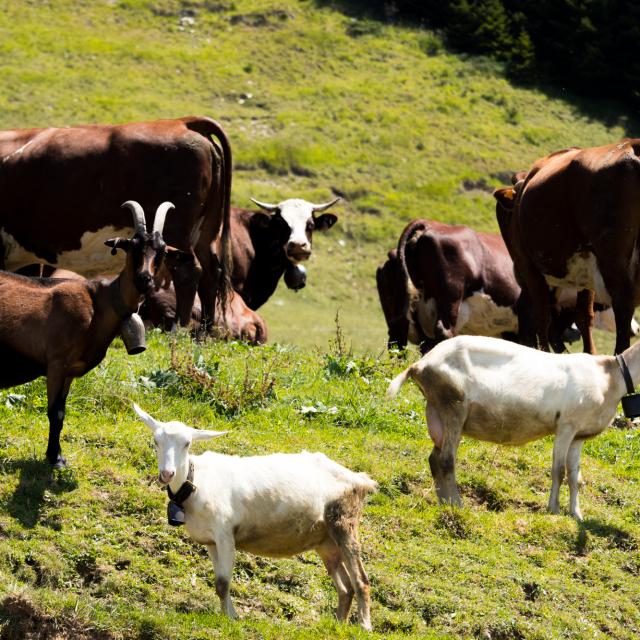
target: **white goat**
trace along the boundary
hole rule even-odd
[[[157,449],[160,482],[168,486],[175,495],[188,479],[198,488],[183,503],[186,530],[195,541],[206,545],[216,573],[216,589],[224,613],[233,618],[237,617],[229,593],[236,548],[259,555],[287,557],[313,549],[320,555],[338,593],[337,618],[343,622],[347,619],[354,593],[357,598],[359,623],[366,630],[371,630],[369,583],[361,559],[358,538],[358,526],[366,496],[377,488],[377,484],[364,473],[356,473],[334,462],[321,453],[279,454],[248,457],[230,456],[209,451],[197,456],[188,454],[191,441],[210,439],[227,433],[194,429],[176,421],[164,423],[156,420],[134,404],[134,409],[143,422],[152,429]]]
[[[578,497],[580,478],[580,453],[584,441],[602,432],[613,421],[617,406],[626,389],[624,378],[614,357],[583,354],[552,354],[498,339],[476,336],[461,336],[443,342],[395,378],[389,385],[387,396],[394,397],[408,377],[414,379],[427,400],[426,415],[429,434],[435,446],[428,460],[440,502],[461,505],[455,478],[455,457],[462,436],[508,445],[520,445],[555,433],[552,469],[552,485],[548,508],[553,513],[559,513],[559,491],[566,469],[570,492],[570,515],[582,520]],[[623,353],[633,380],[640,380],[640,342]]]

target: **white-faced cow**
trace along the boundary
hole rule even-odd
[[[312,249],[312,236],[314,231],[324,231],[329,229],[337,222],[337,216],[331,213],[314,214],[325,211],[341,199],[336,199],[322,204],[314,204],[301,199],[288,199],[276,205],[253,200],[264,211],[256,211],[232,207],[231,224],[233,267],[231,278],[233,289],[239,293],[249,308],[256,310],[266,302],[275,290],[280,279],[284,275],[285,284],[291,289],[298,290],[306,285],[306,271],[302,263],[310,257]]]
[[[168,244],[180,250],[166,260],[176,288],[179,319],[183,325],[188,324],[195,293],[199,291],[203,306],[203,321],[213,318],[217,292],[227,283],[230,258],[229,225],[231,179],[231,151],[226,135],[219,124],[207,117],[186,117],[180,119],[107,126],[94,125],[57,128],[8,130],[0,133],[0,267],[12,271],[37,261],[88,275],[118,272],[122,262],[104,257],[103,242],[112,236],[133,234],[130,218],[119,206],[125,199],[137,200],[147,212],[155,212],[161,202],[169,200],[175,204],[175,212],[167,221],[164,236]],[[217,254],[212,253],[212,241],[221,233]]]
[[[549,349],[550,306],[549,287],[572,287],[578,289],[584,302],[585,350],[594,351],[589,329],[592,319],[591,306],[594,300],[613,306],[617,329],[615,352],[620,353],[629,347],[631,321],[635,307],[640,301],[640,250],[638,243],[640,231],[640,139],[592,148],[563,150],[536,161],[522,182],[513,188],[498,190],[496,197],[502,206],[501,230],[510,249],[520,280],[530,299],[537,340],[543,349]]]

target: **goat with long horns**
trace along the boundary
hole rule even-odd
[[[133,200],[121,205],[131,211],[135,230],[131,238],[115,238],[104,242],[115,253],[119,249],[125,252],[126,258],[122,271],[115,279],[65,280],[27,277],[0,271],[0,389],[25,383],[44,375],[47,379],[49,435],[46,457],[55,468],[67,466],[60,447],[60,435],[65,415],[66,399],[73,379],[82,376],[102,361],[110,344],[119,333],[123,336],[129,353],[139,353],[145,349],[143,325],[136,312],[143,297],[154,286],[166,255],[179,250],[167,246],[162,237],[165,217],[174,204],[166,202],[158,206],[152,232],[148,234],[142,206]]]

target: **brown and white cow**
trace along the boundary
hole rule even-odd
[[[389,252],[389,259],[377,272],[378,291],[389,329],[389,343],[405,347],[408,341],[420,345],[424,353],[441,340],[463,333],[515,338],[518,328],[516,307],[521,291],[514,277],[512,263],[504,243],[499,235],[476,232],[466,226],[453,226],[429,220],[415,220],[406,226],[400,237],[397,251]]]
[[[247,307],[240,295],[233,291],[228,294],[227,304],[224,310],[217,304],[213,334],[220,338],[245,341],[253,345],[261,345],[266,343],[268,338],[267,326],[262,317],[254,311]],[[176,317],[176,300],[174,288],[171,284],[169,287],[150,292],[141,306],[139,313],[147,326],[159,327],[167,331],[171,330],[175,325]],[[192,311],[192,323],[195,329],[200,323],[201,319],[201,307],[199,297],[196,295]]]
[[[277,204],[265,203],[251,199],[265,211],[257,211],[231,207],[231,227],[233,266],[231,274],[232,288],[239,293],[249,308],[256,310],[266,302],[276,289],[280,278],[284,275],[285,284],[291,289],[298,290],[306,285],[306,270],[301,263],[311,256],[313,231],[327,231],[337,222],[337,216],[331,213],[315,214],[326,210],[341,199],[336,198],[328,203],[314,204],[301,199],[289,199]]]
[[[176,287],[180,321],[187,325],[197,289],[203,302],[205,321],[213,317],[217,292],[226,283],[230,257],[229,228],[231,177],[231,150],[225,133],[218,123],[206,117],[187,117],[178,119],[113,125],[76,126],[57,128],[0,131],[0,267],[12,271],[34,262],[45,263],[78,272],[85,276],[118,272],[122,261],[105,255],[103,241],[114,236],[132,233],[130,217],[120,206],[124,200],[137,200],[145,211],[156,211],[161,202],[168,200],[175,204],[175,211],[167,220],[164,236],[168,244],[183,251],[166,262]],[[217,254],[211,252],[211,243],[222,232]]]
[[[548,349],[551,311],[550,287],[571,287],[580,290],[582,330],[586,351],[594,352],[590,331],[593,315],[591,308],[594,300],[612,306],[617,326],[615,352],[620,353],[629,347],[633,312],[640,299],[640,167],[640,140],[627,140],[620,143],[591,148],[573,148],[559,151],[536,161],[522,182],[512,188],[498,190],[495,195],[502,208],[498,212],[503,218],[500,227],[512,255],[519,278],[530,299],[536,337],[543,349]]]

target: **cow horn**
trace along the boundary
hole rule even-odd
[[[275,211],[279,208],[277,204],[271,204],[262,202],[250,197],[250,200],[260,207],[268,211]]]
[[[335,198],[335,199],[329,202],[321,204],[312,204],[312,208],[313,212],[319,212],[324,211],[332,206],[341,200],[340,196]]]
[[[166,201],[159,205],[155,217],[153,227],[153,232],[157,232],[162,235],[166,217],[167,213],[171,210],[175,208],[172,202]]]
[[[141,233],[146,234],[146,223],[143,208],[138,202],[131,200],[125,202],[120,206],[123,208],[128,208],[132,212],[133,216],[134,227],[136,231]]]

